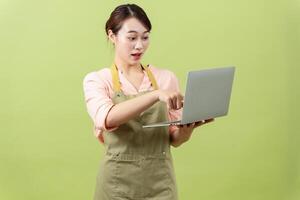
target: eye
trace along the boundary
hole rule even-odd
[[[146,36],[142,38],[144,39],[145,40],[146,40],[150,37]]]
[[[135,40],[135,37],[129,37],[127,38],[131,41]]]

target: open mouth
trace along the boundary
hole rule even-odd
[[[139,59],[141,57],[142,53],[134,53],[136,54],[132,54],[130,55],[134,57],[134,59]]]

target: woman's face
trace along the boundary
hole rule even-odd
[[[135,18],[129,18],[123,22],[123,24],[117,35],[112,34],[111,30],[110,32],[109,30],[109,37],[114,44],[115,48],[115,52],[118,57],[130,65],[135,65],[140,63],[140,60],[147,49],[149,44],[149,34],[150,34],[140,21],[139,21]]]

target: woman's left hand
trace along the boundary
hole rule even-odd
[[[214,118],[212,118],[210,119],[204,120],[188,124],[184,125],[177,125],[177,126],[179,129],[173,133],[171,137],[172,137],[172,145],[176,147],[189,140],[190,137],[194,129],[200,126],[208,123],[214,121]]]

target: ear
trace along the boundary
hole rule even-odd
[[[112,43],[114,45],[116,41],[116,37],[114,33],[113,33],[111,29],[109,29],[108,32],[108,37],[109,39]]]

